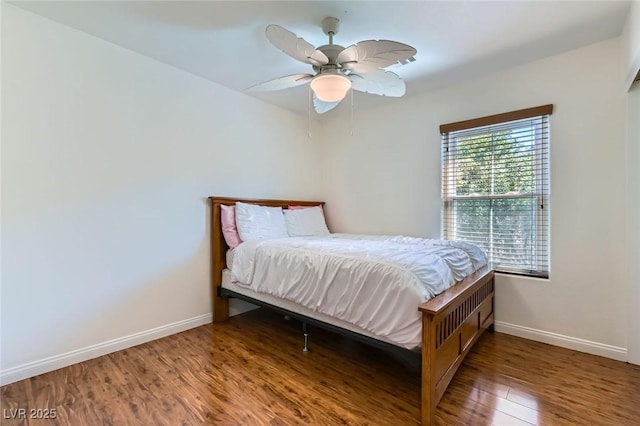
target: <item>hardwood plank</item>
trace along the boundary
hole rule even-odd
[[[418,425],[420,420],[420,356],[400,357],[312,327],[310,353],[302,353],[301,324],[262,310],[258,310],[234,317],[226,322],[208,325],[2,387],[0,405],[3,425],[177,425],[219,424],[278,425],[314,424],[327,425]],[[485,333],[466,359],[444,395],[436,412],[436,425],[448,425],[637,425],[640,417],[640,367],[497,333]],[[19,409],[56,409],[57,419],[50,420],[5,418]]]
[[[491,426],[528,426],[540,424],[545,424],[543,423],[537,423],[537,419],[535,423],[529,423],[518,418],[507,414],[501,411],[497,410],[493,412],[493,416],[491,419]]]

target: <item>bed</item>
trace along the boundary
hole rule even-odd
[[[422,361],[421,419],[424,426],[433,425],[437,405],[458,368],[473,345],[486,329],[493,330],[494,316],[494,272],[485,265],[433,298],[416,306],[421,324],[418,337]],[[223,235],[221,222],[222,206],[231,206],[238,202],[257,205],[286,208],[291,205],[312,207],[325,204],[317,201],[247,199],[211,196],[211,218],[213,322],[227,321],[229,314],[228,298],[235,297],[290,315],[307,323],[321,326],[375,346],[384,347],[393,346],[397,343],[384,340],[357,327],[327,316],[312,315],[288,301],[283,301],[273,297],[256,297],[255,293],[231,286],[227,266],[228,246]]]

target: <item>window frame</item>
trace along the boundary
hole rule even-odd
[[[533,128],[534,134],[542,134],[543,129],[550,133],[550,116],[553,111],[553,104],[548,104],[535,107],[441,125],[440,132],[442,137],[441,180],[441,190],[442,238],[455,239],[455,234],[458,230],[455,224],[456,210],[454,206],[457,200],[489,200],[491,206],[491,201],[498,199],[530,198],[537,202],[538,208],[532,208],[532,214],[537,215],[531,220],[535,229],[532,234],[536,240],[532,245],[535,260],[531,263],[537,269],[530,269],[526,267],[518,268],[506,267],[502,270],[499,265],[493,265],[498,272],[544,278],[548,278],[550,269],[550,225],[549,208],[550,186],[550,159],[543,159],[545,151],[538,149],[534,149],[535,161],[535,171],[541,171],[544,178],[540,180],[534,177],[535,187],[534,192],[519,194],[489,194],[455,195],[450,186],[457,173],[448,153],[454,143],[450,137],[453,132],[469,130],[508,123],[519,120],[540,118],[540,125]],[[546,153],[549,154],[550,146],[550,134],[542,137],[534,136],[533,141],[537,144],[541,141],[546,142]],[[541,259],[536,255],[538,247],[545,247],[546,259]],[[489,252],[488,256],[491,262],[493,253]],[[490,215],[489,222],[492,228],[493,222]],[[541,243],[546,240],[546,246]],[[493,238],[490,243],[493,247]],[[494,212],[492,207],[489,212]],[[494,169],[492,165],[492,174]]]

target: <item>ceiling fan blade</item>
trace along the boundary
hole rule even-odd
[[[264,82],[257,84],[246,89],[248,91],[255,91],[255,92],[280,90],[293,87],[299,86],[305,84],[309,82],[313,79],[313,75],[309,74],[293,74]]]
[[[363,74],[404,61],[411,57],[417,53],[416,49],[408,45],[394,41],[382,40],[370,40],[360,42],[344,49],[337,57],[337,62],[344,68],[358,74]]]
[[[322,114],[331,110],[337,106],[338,104],[339,106],[340,101],[336,102],[326,102],[319,99],[317,97],[314,92],[313,97],[313,102],[315,111],[319,114]]]
[[[404,81],[396,74],[392,72],[380,69],[368,73],[364,75],[352,74],[348,76],[352,82],[352,88],[362,92],[384,96],[396,97],[400,97],[404,95],[406,91],[406,86]]]
[[[277,25],[268,25],[265,31],[267,39],[276,47],[293,58],[302,62],[318,66],[327,64],[329,60],[325,54],[303,39],[298,37],[293,33]]]

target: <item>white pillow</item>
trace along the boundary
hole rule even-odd
[[[287,231],[289,236],[325,236],[330,234],[325,222],[323,211],[321,207],[312,207],[308,208],[291,210],[291,209],[283,211],[286,223]]]
[[[282,209],[281,207],[269,207],[238,202],[236,204],[236,225],[238,232],[242,241],[257,240],[288,237],[287,229]]]

